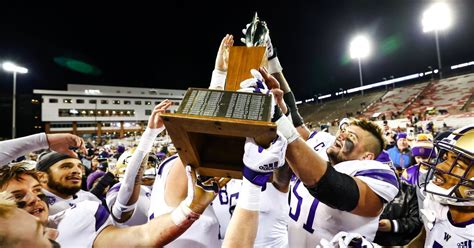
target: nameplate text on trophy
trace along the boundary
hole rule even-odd
[[[211,117],[220,117],[247,120],[264,121],[270,121],[271,101],[272,96],[258,93],[251,93],[230,91],[214,90],[194,88],[189,88],[176,113],[182,114]]]

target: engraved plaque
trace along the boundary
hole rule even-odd
[[[237,119],[261,121],[270,121],[271,117],[270,105],[271,103],[271,96],[269,95],[239,92],[190,88],[187,92],[183,100],[176,113],[181,114],[214,117],[221,117]]]
[[[276,135],[276,125],[271,122],[271,96],[257,93],[251,93],[191,88],[187,92],[176,113],[167,113],[162,115],[167,130],[183,162],[196,168],[201,175],[210,176],[226,176],[234,178],[241,178],[242,159],[244,150],[245,137],[253,137],[260,144],[264,146],[268,145]]]

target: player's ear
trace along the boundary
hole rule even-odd
[[[362,158],[362,160],[374,160],[375,158],[375,154],[370,152],[365,152]]]
[[[39,180],[40,184],[45,185],[48,183],[48,174],[45,172],[41,171],[37,171],[36,173]]]

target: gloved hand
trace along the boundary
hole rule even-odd
[[[240,87],[239,92],[260,93],[265,94],[269,94],[270,91],[266,84],[262,75],[258,70],[253,69],[249,70],[253,77],[245,80],[240,83]]]
[[[322,239],[320,243],[321,244],[316,247],[321,248],[337,248],[360,247],[380,247],[380,246],[367,240],[361,235],[357,233],[349,233],[342,231],[335,235],[331,241],[327,241],[326,239]]]
[[[272,75],[268,73],[264,67],[259,68],[259,70],[251,69],[251,73],[254,77],[245,80],[240,83],[240,87],[239,92],[259,93],[266,94],[272,94],[272,106],[273,106],[271,110],[272,122],[274,122],[280,118],[284,114],[288,114],[288,108],[285,103],[283,99],[283,91],[279,89],[279,83]],[[266,85],[267,81],[272,87],[270,88]]]
[[[203,182],[197,177],[194,169],[189,166],[186,166],[187,184],[187,196],[180,204],[171,214],[171,218],[176,225],[185,225],[190,222],[196,221],[213,200],[216,196],[220,188],[224,186],[231,178],[211,178]]]
[[[254,184],[259,186],[263,186],[267,182],[269,178],[272,174],[274,170],[283,166],[285,162],[285,156],[287,145],[287,140],[279,135],[275,139],[270,145],[270,147],[266,149],[256,144],[254,138],[247,138],[244,149],[245,150],[243,158],[244,167],[243,170],[243,176],[248,180]]]
[[[187,196],[184,201],[190,209],[194,212],[201,214],[207,207],[211,203],[218,193],[219,189],[225,185],[231,178],[210,178],[203,182],[200,178],[197,177],[194,169],[189,166],[186,166],[186,173],[188,181]]]

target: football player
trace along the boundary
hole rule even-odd
[[[272,202],[272,204],[261,204],[259,214],[259,228],[252,246],[257,247],[288,247],[288,241],[287,229],[289,208],[287,203],[288,195],[288,187],[289,179],[284,178],[287,173],[281,173],[285,170],[289,170],[287,166],[274,170],[273,181],[269,182],[265,181],[260,183],[259,187],[262,191],[261,198],[261,202]],[[240,192],[243,185],[243,180],[232,179],[219,193],[212,205],[218,218],[220,227],[219,238],[224,239],[228,224],[232,216],[240,197]],[[254,78],[246,79],[241,83],[242,91],[266,94],[272,91],[276,103],[287,113],[286,106],[283,100],[283,91],[279,90],[269,90],[265,83],[275,86],[279,83],[267,72],[265,68],[250,71]],[[227,66],[226,57],[229,48],[233,43],[233,37],[227,34],[222,40],[216,60],[215,68],[209,89],[223,89],[225,84],[225,79]]]
[[[265,206],[272,205],[277,205],[281,199],[266,199],[263,197],[262,187],[266,185],[268,178],[272,175],[274,170],[282,167],[285,162],[284,158],[287,144],[287,140],[278,136],[266,150],[258,146],[252,138],[247,138],[244,150],[245,150],[243,161],[244,165],[242,173],[243,175],[242,186],[240,189],[240,198],[237,204],[234,215],[230,221],[222,247],[285,247],[288,243],[273,243],[273,246],[269,246],[270,242],[266,241],[267,246],[255,243],[261,229],[264,234],[271,236],[261,238],[262,241],[273,236],[279,236],[266,231],[265,229],[274,229],[274,223],[262,222],[262,220],[271,220],[274,218],[259,218],[259,215],[269,213],[264,212]],[[274,209],[269,212],[279,212]],[[273,202],[267,202],[268,200]]]
[[[41,185],[34,171],[30,171],[21,164],[16,164],[11,166],[6,166],[0,169],[0,190],[9,193],[18,207],[27,211],[14,211],[15,218],[11,218],[8,214],[0,213],[0,238],[0,245],[10,247],[21,246],[23,239],[28,244],[27,240],[37,238],[43,228],[41,224],[46,223],[51,227],[57,228],[59,234],[55,240],[63,247],[162,247],[173,240],[187,230],[201,215],[217,194],[218,187],[223,186],[226,180],[211,179],[207,187],[202,187],[206,184],[197,180],[194,170],[189,167],[185,168],[188,184],[188,195],[180,205],[171,213],[158,217],[146,224],[137,226],[120,228],[116,227],[106,207],[95,201],[81,201],[74,206],[48,218],[48,208],[44,201],[45,197],[41,190]],[[31,235],[25,231],[33,227],[40,231],[30,238],[23,235]],[[25,232],[10,233],[11,228],[20,225]],[[37,218],[26,218],[27,212]],[[4,232],[10,234],[3,239]]]
[[[149,187],[142,185],[142,178],[145,170],[149,167],[148,163],[149,159],[149,153],[158,134],[162,132],[165,128],[160,116],[172,103],[168,100],[164,100],[155,107],[149,118],[147,127],[143,134],[137,147],[129,151],[124,152],[118,160],[116,166],[125,169],[125,174],[120,182],[111,187],[106,196],[107,205],[115,220],[119,223],[128,226],[145,224],[148,220],[148,211],[150,204],[151,191]],[[151,165],[154,170],[155,165]]]
[[[426,231],[426,236],[425,247],[472,247],[474,242],[474,126],[472,124],[454,131],[447,137],[434,142],[434,146],[437,150],[437,157],[434,163],[422,162],[428,169],[426,180],[422,184],[422,188],[426,195],[424,202],[424,209],[420,210],[424,223]]]
[[[380,128],[373,123],[363,120],[355,120],[337,134],[335,142],[327,147],[326,152],[329,161],[325,161],[324,157],[315,152],[319,143],[310,145],[304,141],[288,119],[283,115],[277,122],[278,130],[284,134],[289,143],[286,156],[291,168],[298,178],[291,190],[293,194],[290,216],[296,222],[300,221],[300,230],[296,232],[290,232],[290,247],[315,247],[323,239],[330,240],[341,231],[361,234],[369,240],[373,240],[378,227],[378,219],[383,209],[385,203],[389,202],[398,194],[398,181],[396,175],[389,165],[374,161],[383,149],[384,143]],[[301,215],[303,210],[309,211]]]

